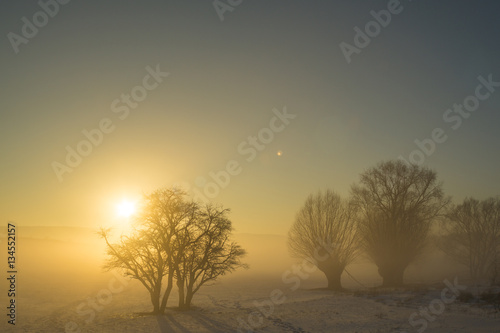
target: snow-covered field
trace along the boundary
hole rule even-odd
[[[68,332],[75,331],[72,322],[83,332],[239,332],[247,332],[251,329],[256,332],[415,332],[423,325],[412,327],[409,323],[410,316],[440,297],[441,290],[412,292],[394,291],[383,292],[379,295],[354,295],[348,292],[339,294],[321,290],[303,290],[289,291],[280,297],[287,299],[281,304],[271,304],[269,293],[277,287],[270,284],[247,286],[230,281],[205,288],[196,296],[195,309],[183,313],[170,308],[164,316],[154,316],[139,314],[150,309],[147,297],[138,286],[129,284],[122,293],[114,295],[109,303],[93,312],[85,299],[79,299],[72,302],[55,302],[47,301],[30,304],[29,297],[21,298],[20,302],[24,304],[19,313],[18,324],[15,329],[7,328],[7,332],[64,332],[67,324]],[[436,319],[428,322],[427,332],[500,332],[500,315],[491,309],[483,309],[456,301],[447,305],[444,311],[438,315],[429,314]],[[77,310],[80,304],[87,304],[80,308],[80,315]]]
[[[351,272],[364,283],[369,283],[368,288],[363,288],[344,274],[343,283],[347,290],[342,294],[320,289],[325,283],[320,273],[303,278],[283,280],[282,276],[292,264],[283,258],[286,252],[276,251],[277,260],[268,255],[268,264],[261,265],[254,255],[260,251],[250,251],[249,260],[252,267],[246,271],[240,271],[209,286],[204,287],[195,295],[193,311],[180,312],[175,310],[177,296],[174,289],[169,304],[169,308],[163,317],[142,314],[152,309],[145,289],[136,282],[124,279],[111,273],[102,272],[91,257],[100,250],[96,244],[82,243],[73,246],[60,242],[45,240],[25,240],[20,242],[19,273],[16,326],[8,325],[5,314],[0,327],[0,332],[118,332],[298,332],[500,332],[500,312],[492,307],[460,302],[450,287],[441,282],[400,290],[383,290],[371,288],[379,283],[375,274],[360,277],[361,268],[352,267]],[[265,253],[278,242],[270,236],[268,245],[261,243],[258,247]],[[453,285],[462,283],[451,274],[447,279]],[[3,295],[7,287],[4,281],[1,285]],[[5,294],[2,298],[2,304],[7,304]]]

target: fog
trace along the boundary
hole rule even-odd
[[[149,320],[146,325],[152,325],[151,331],[176,332],[152,319],[145,319],[137,314],[152,311],[148,291],[138,282],[122,276],[116,272],[105,272],[102,267],[106,257],[104,243],[93,229],[64,227],[18,227],[18,263],[17,300],[18,322],[29,332],[131,332],[138,328],[138,320]],[[221,277],[215,282],[202,287],[193,299],[194,309],[186,314],[176,314],[178,320],[184,320],[189,323],[189,316],[196,316],[197,320],[208,310],[212,316],[219,315],[224,318],[233,312],[242,318],[259,304],[254,302],[266,302],[274,290],[281,290],[286,296],[288,306],[272,308],[292,323],[295,315],[281,313],[298,307],[298,311],[317,311],[307,307],[329,308],[333,311],[352,306],[351,312],[362,315],[354,309],[364,303],[363,298],[348,296],[366,292],[381,285],[382,280],[378,274],[376,266],[363,256],[347,267],[342,277],[342,283],[346,290],[339,294],[332,294],[325,289],[327,282],[324,274],[317,270],[312,272],[312,266],[302,266],[301,262],[291,258],[288,252],[286,235],[235,234],[234,238],[248,252],[244,261],[249,267]],[[452,281],[457,276],[462,282],[467,280],[467,270],[462,266],[456,264],[434,246],[431,240],[426,252],[413,264],[406,269],[405,276],[406,291],[414,287],[433,286],[439,292],[445,279]],[[220,321],[229,327],[209,330],[206,323],[181,332],[196,332],[203,327],[209,332],[231,332],[239,324],[235,318]],[[178,298],[175,286],[166,309],[174,310]],[[266,317],[260,325],[273,331],[272,316]],[[329,299],[341,302],[336,306],[322,304]],[[3,278],[1,288],[8,289],[7,281]],[[331,324],[324,324],[325,331],[332,328]],[[408,314],[404,312],[401,316],[403,323]],[[384,325],[383,321],[376,319],[376,325]],[[7,327],[8,331],[16,332],[15,328]],[[239,310],[240,304],[248,304]],[[377,306],[369,311],[378,311]]]
[[[104,241],[96,234],[97,230],[86,228],[58,227],[18,227],[18,254],[17,258],[21,315],[23,307],[42,305],[49,299],[58,300],[62,307],[66,302],[74,302],[92,295],[106,286],[113,275],[102,268],[106,257]],[[215,284],[247,287],[251,285],[272,288],[289,288],[293,283],[284,281],[283,277],[288,272],[289,277],[293,276],[294,267],[300,267],[302,261],[292,259],[287,250],[286,235],[235,234],[234,238],[248,252],[243,262],[248,263],[249,269],[239,269],[234,273],[221,277]],[[458,275],[466,278],[466,267],[457,264],[434,246],[431,241],[425,253],[413,264],[409,266],[405,273],[406,284],[425,284],[442,282],[443,278],[450,278]],[[357,289],[365,287],[375,287],[382,283],[377,271],[377,267],[362,255],[352,265],[348,266],[342,277],[342,283],[346,288]],[[301,278],[300,288],[305,289],[324,288],[327,281],[319,270],[311,273],[308,269],[306,278]],[[131,280],[130,286],[137,285],[137,290],[142,288],[137,282]],[[201,288],[209,293],[211,286],[205,286]],[[2,288],[6,288],[6,281],[2,280]],[[357,281],[350,277],[350,273]],[[1,262],[6,262],[4,257]]]

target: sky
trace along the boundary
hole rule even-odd
[[[183,186],[191,195],[218,203],[232,210],[231,217],[236,232],[249,233],[285,234],[308,194],[330,188],[346,197],[360,173],[384,160],[403,158],[436,170],[445,192],[458,202],[469,196],[481,199],[500,195],[500,130],[500,58],[498,1],[417,0],[349,1],[247,0],[239,1],[119,1],[37,0],[0,2],[1,49],[0,104],[1,189],[0,194],[0,219],[28,226],[74,226],[96,228],[121,221],[114,208],[122,200],[138,200],[143,194],[162,187]]]

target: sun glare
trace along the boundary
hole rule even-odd
[[[118,216],[127,218],[134,214],[136,211],[135,203],[130,201],[124,200],[116,206],[116,209]]]

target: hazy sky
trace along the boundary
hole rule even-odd
[[[429,140],[436,127],[439,141],[423,163],[437,171],[446,191],[460,202],[466,195],[481,198],[499,195],[500,83],[479,88],[478,76],[500,82],[499,2],[446,0],[364,1],[246,0],[218,14],[211,1],[123,1],[71,1],[56,8],[53,1],[41,0],[53,17],[42,13],[38,1],[3,1],[0,5],[1,48],[0,105],[1,184],[0,219],[24,225],[63,225],[96,227],[117,220],[113,206],[124,198],[133,200],[158,187],[182,184],[204,192],[202,179],[212,182],[210,174],[226,169],[228,161],[232,172],[228,186],[219,186],[212,200],[232,209],[232,218],[237,232],[286,233],[307,194],[329,187],[346,196],[361,171],[385,159],[408,158],[417,147],[415,140]],[[71,172],[55,173],[54,165],[67,166],[67,147],[88,153]],[[92,131],[100,126],[112,132],[94,136],[95,144],[88,146],[83,130]],[[389,9],[393,10],[390,20],[381,12],[382,27],[369,12]],[[446,111],[465,101],[474,111]],[[367,23],[371,37],[356,36],[355,26],[364,31]],[[285,108],[290,118],[284,121],[272,119]],[[339,45],[351,45],[350,64]],[[143,101],[138,102],[121,100],[132,93]],[[414,159],[425,154],[413,152]]]

